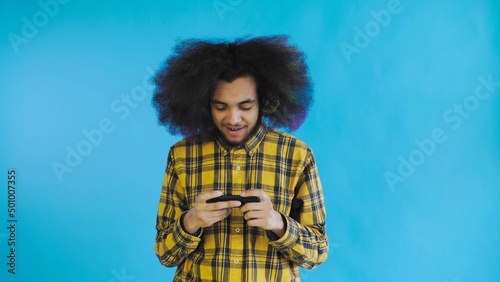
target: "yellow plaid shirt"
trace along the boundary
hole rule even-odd
[[[262,122],[256,131],[241,148],[228,146],[219,138],[206,142],[182,140],[171,147],[169,154],[158,211],[156,227],[157,231],[155,250],[160,262],[167,267],[178,266],[173,281],[300,281],[298,266],[312,269],[327,259],[328,244],[325,226],[325,218],[326,214],[323,193],[313,153],[308,146],[296,138],[268,127]],[[204,191],[221,190],[224,195],[239,195],[244,189],[263,189],[270,197],[276,211],[281,213],[286,225],[286,232],[280,239],[273,233],[260,228],[247,226],[239,209],[235,207],[229,217],[201,230],[200,236],[192,236],[183,229],[179,218],[193,206],[197,195]]]

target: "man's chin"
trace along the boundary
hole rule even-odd
[[[231,136],[229,139],[228,136],[224,135],[223,135],[227,143],[232,146],[238,146],[242,144],[244,142],[245,138],[236,138]]]
[[[243,141],[243,139],[239,140],[241,139],[229,139],[226,137],[225,137],[228,143],[233,146],[237,146],[241,144]]]

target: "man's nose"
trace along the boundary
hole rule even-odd
[[[240,110],[234,109],[229,111],[229,120],[230,124],[234,125],[235,124],[239,123],[241,120],[241,115],[239,111]]]

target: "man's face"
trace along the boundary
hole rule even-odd
[[[214,122],[217,127],[229,142],[236,144],[240,143],[246,138],[256,125],[259,117],[259,105],[255,82],[252,76],[244,76],[236,79],[230,83],[222,80],[217,83],[211,102],[211,111]]]

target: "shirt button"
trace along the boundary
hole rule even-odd
[[[236,166],[236,170],[240,171],[241,167],[240,166]]]
[[[235,232],[238,233],[240,232],[240,228],[235,228]]]
[[[250,151],[249,154],[251,156],[253,156],[254,152],[253,154],[253,151]]]
[[[239,263],[239,261],[240,260],[236,259],[235,258],[234,263]]]

